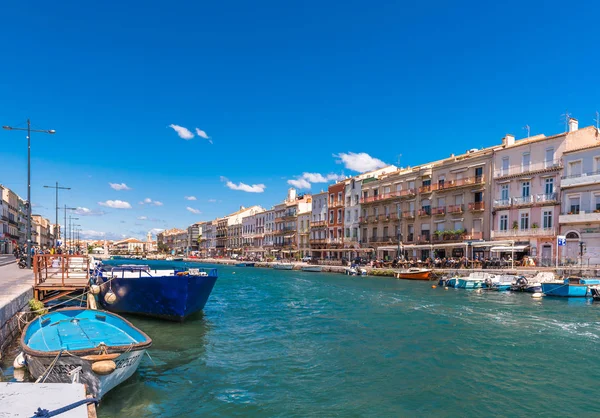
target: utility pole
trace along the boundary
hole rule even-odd
[[[523,128],[524,129],[527,131],[527,138],[531,137],[530,136],[530,126],[526,124]]]
[[[58,235],[57,237],[55,233],[55,246],[56,248],[56,243],[59,238],[60,240],[60,228],[58,222],[58,213],[59,209],[58,202],[58,191],[61,190],[71,190],[71,188],[69,187],[59,187],[59,185],[58,181],[57,181],[55,186],[49,186],[45,185],[42,187],[47,188],[51,188],[55,189],[56,193],[55,202],[55,227],[57,231],[58,229]]]
[[[71,208],[66,206],[66,203],[64,206],[64,217],[65,235],[65,242],[69,235],[68,236],[68,231],[69,233],[67,226],[68,226],[67,221],[67,210],[77,210],[77,208]],[[66,241],[65,243],[65,250],[66,248]]]

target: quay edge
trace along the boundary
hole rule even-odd
[[[0,359],[8,347],[13,341],[20,331],[21,312],[29,311],[28,303],[33,297],[33,273],[28,270],[20,270],[15,263],[9,265],[0,267]]]

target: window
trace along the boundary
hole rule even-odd
[[[503,157],[502,159],[502,163],[501,168],[502,166],[501,173],[503,175],[507,175],[509,172],[509,157]]]
[[[386,205],[384,208],[384,212],[386,217],[389,217],[390,212],[389,208],[390,207]]]
[[[352,231],[352,236],[353,238],[357,238],[358,230],[357,228],[353,228]]]
[[[342,192],[338,192],[337,199],[338,204],[341,204],[343,202],[342,197]]]
[[[362,233],[362,242],[366,242],[367,236],[367,228],[363,228]]]
[[[460,195],[456,195],[455,198],[455,205],[462,205],[464,203],[463,200],[463,196],[462,194]]]
[[[568,175],[571,177],[577,177],[581,176],[582,172],[582,166],[581,161],[571,161],[573,162],[569,162],[569,171]]]
[[[522,197],[529,197],[530,195],[530,182],[528,181],[524,181],[526,182],[522,182]]]
[[[552,228],[553,225],[552,224],[553,219],[552,218],[552,211],[543,211],[543,217],[542,215],[543,224],[543,228],[546,229]]]
[[[334,203],[334,194],[330,194],[330,205],[331,207]]]
[[[348,210],[346,212],[346,222],[351,222],[351,212],[352,211]]]
[[[348,238],[350,237],[350,230],[351,229],[347,228],[345,230],[345,237]]]
[[[396,205],[396,213],[398,217],[399,219],[401,215],[401,205],[402,204],[398,203]]]
[[[595,158],[594,156],[594,165],[593,170],[594,168],[594,173],[596,174],[600,173],[600,156],[596,156]]]
[[[593,205],[595,211],[600,211],[600,195],[594,195],[594,198],[595,202],[594,207]]]
[[[365,201],[368,197],[368,191],[363,191],[363,199],[365,199]]]
[[[474,219],[473,222],[473,232],[478,233],[480,233],[482,230],[482,220],[480,219]]]
[[[374,207],[373,212],[375,216],[378,216],[379,212],[379,207]]]
[[[390,188],[390,186],[385,186],[384,189],[384,193],[385,195],[389,195],[391,191]]]
[[[502,231],[507,231],[508,229],[508,215],[506,214],[502,215],[501,214],[499,221],[499,230]]]
[[[436,231],[444,231],[445,229],[445,224],[444,222],[440,222],[436,224]]]
[[[414,189],[415,187],[415,183],[414,181],[410,181],[409,184],[409,189]]]
[[[379,195],[379,191],[378,189],[374,189],[373,192],[373,196],[376,197]]]
[[[554,192],[554,179],[552,178],[546,178],[545,181],[545,194],[548,195],[552,195]]]
[[[483,192],[475,192],[474,195],[474,201],[475,203],[479,203],[483,201]]]
[[[574,197],[569,197],[569,210],[568,214],[579,214],[580,208],[580,197],[578,196],[572,196]]]
[[[402,185],[403,184],[399,183],[395,185],[396,192],[400,192],[402,189]]]
[[[356,194],[354,196],[354,201],[353,205],[358,205],[359,201],[359,196],[360,195]]]
[[[372,230],[372,240],[376,240],[377,238],[377,227],[374,227]]]
[[[338,209],[337,214],[337,223],[341,223],[343,219],[342,218],[342,209]]]
[[[431,179],[425,179],[427,180],[423,180],[422,183],[423,187],[426,187],[431,185]]]
[[[475,177],[477,182],[481,182],[481,180],[483,177],[483,167],[477,167],[475,170]]]
[[[441,190],[442,189],[444,188],[445,180],[445,176],[439,176],[438,179],[438,186]]]
[[[414,213],[415,207],[415,203],[416,202],[413,201],[409,202],[409,211],[412,213]]]
[[[358,209],[355,209],[354,212],[354,221],[357,222],[359,217],[359,213]]]
[[[329,213],[329,223],[334,223],[334,213],[335,212],[331,211]]]
[[[388,228],[386,225],[383,229],[383,238],[386,239],[388,238]]]
[[[530,153],[528,152],[522,154],[522,172],[526,172],[530,170]]]
[[[455,221],[454,224],[454,230],[462,231],[463,229],[463,225],[462,221]]]
[[[437,204],[439,208],[441,208],[445,207],[445,198],[438,198],[438,200]]]
[[[505,202],[509,200],[509,185],[507,184],[502,184],[500,190],[500,200]]]
[[[554,148],[547,148],[545,152],[545,167],[548,168],[553,166],[554,154]]]
[[[529,228],[529,213],[521,213],[520,216],[520,229],[523,230],[528,230]]]

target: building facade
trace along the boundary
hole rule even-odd
[[[569,264],[596,265],[600,264],[600,145],[593,145],[570,151],[566,151],[563,155],[563,174],[561,180],[561,209],[559,217],[560,235],[566,236],[566,246],[561,249],[560,259],[562,263]]]
[[[297,223],[297,231],[298,243],[297,241],[298,249],[298,255],[300,259],[306,256],[310,255],[310,243],[309,239],[310,235],[310,228],[311,216],[312,212],[307,211],[298,214]]]
[[[327,230],[327,253],[330,258],[337,259],[342,257],[343,242],[344,234],[345,192],[345,182],[339,182],[328,187],[328,207]]]
[[[316,259],[324,258],[327,246],[328,206],[328,201],[329,197],[327,192],[322,192],[317,194],[313,195],[313,201],[311,213],[311,217],[309,241],[311,250],[310,255]]]

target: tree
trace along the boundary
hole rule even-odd
[[[157,244],[157,250],[160,252],[168,252],[169,250],[168,246],[165,244],[161,242],[160,242],[158,243]]]

